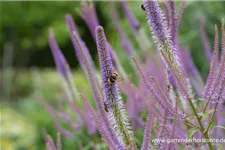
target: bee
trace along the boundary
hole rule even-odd
[[[104,103],[104,108],[107,113],[108,111],[108,107],[106,103],[104,101],[103,105]]]
[[[142,3],[141,8],[144,12],[145,10],[145,8],[143,4]]]
[[[108,84],[111,85],[114,83],[116,83],[114,82],[118,79],[118,75],[115,71],[114,73],[112,73],[110,77],[108,79]]]

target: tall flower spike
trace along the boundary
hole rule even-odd
[[[49,150],[56,150],[53,140],[51,137],[52,136],[47,135],[46,140],[46,149]]]
[[[137,32],[138,31],[140,27],[140,23],[139,22],[133,14],[132,11],[131,12],[126,1],[121,1],[120,4],[121,2],[122,9],[124,12],[124,13],[128,19],[129,22],[131,26],[133,31]]]
[[[97,17],[97,16],[93,2],[89,2],[89,3],[84,1],[83,3],[82,1],[82,5],[80,10],[77,10],[77,11],[83,20],[84,20],[88,27],[94,40],[96,41],[95,30],[96,27],[100,25],[99,21]],[[123,68],[122,67],[121,63],[112,47],[109,43],[108,44],[110,55],[114,64],[117,68],[119,72],[123,78],[127,78],[127,76]]]
[[[133,138],[133,133],[130,126],[126,111],[125,110],[122,103],[120,94],[119,92],[117,83],[111,80],[112,79],[111,77],[114,72],[114,70],[110,56],[109,52],[108,47],[107,41],[104,33],[104,29],[100,26],[98,26],[95,31],[96,32],[96,36],[97,42],[96,41],[97,46],[100,65],[100,68],[102,77],[102,81],[104,98],[104,102],[107,106],[108,110],[108,115],[113,127],[116,134],[121,144],[122,145],[127,148],[131,148],[136,149],[136,145]]]
[[[163,24],[163,18],[161,14],[160,7],[159,9],[158,2],[155,0],[145,0],[144,3],[145,11],[148,17],[148,23],[151,27],[152,32],[154,37],[160,40],[161,41],[165,40],[166,37],[165,32],[166,32],[164,27]]]
[[[99,24],[99,20],[98,22],[96,11],[94,5],[92,1],[88,2],[86,1],[82,1],[81,4],[81,9],[78,10],[77,8],[77,11],[78,13],[81,17],[86,23],[87,24],[89,29],[91,32],[93,38],[95,39],[95,30],[96,26],[100,25]]]
[[[184,11],[185,5],[185,0],[182,0],[182,1],[179,8],[178,12],[176,16],[176,24],[179,25],[181,19]]]
[[[153,103],[151,99],[148,103],[149,103],[148,109],[148,113],[146,122],[145,127],[143,140],[141,150],[150,150],[150,145],[151,131],[153,124],[152,122],[153,118]]]
[[[177,48],[177,43],[178,45],[177,40],[177,35],[178,37],[177,32],[178,27],[176,23],[176,3],[172,0],[169,1],[170,9],[170,14],[171,12],[170,18],[171,16],[170,21],[170,30],[171,40],[174,46]]]
[[[210,71],[206,82],[204,94],[204,98],[207,100],[208,100],[212,93],[216,83],[215,82],[218,64],[218,46],[219,42],[218,35],[218,30],[216,24],[215,26],[215,35],[214,44],[213,55],[210,67]]]
[[[216,79],[215,90],[214,88],[213,93],[212,98],[215,99],[211,102],[218,102],[220,103],[224,101],[225,79],[225,35],[224,20],[222,19],[221,27],[222,33],[222,48],[221,46],[222,50],[220,60],[220,62],[217,75]]]
[[[78,53],[80,53],[80,56],[84,64],[83,64],[85,68],[87,77],[88,77],[92,90],[92,93],[94,97],[95,101],[96,104],[101,118],[100,118],[103,122],[104,120],[103,124],[107,129],[106,131],[109,137],[110,136],[111,136],[109,131],[113,130],[109,128],[109,120],[107,118],[106,113],[104,109],[102,103],[103,105],[103,98],[99,88],[97,82],[94,70],[93,69],[92,65],[89,60],[87,56],[85,55],[89,54],[88,51],[84,51],[84,50],[81,44],[82,44],[82,40],[81,42],[78,38],[77,32],[76,34],[74,30],[73,32],[74,38],[79,49]]]
[[[175,137],[175,133],[178,123],[178,119],[176,114],[173,121],[172,130],[170,134],[170,139],[174,139]],[[175,150],[177,150],[175,143],[171,143],[170,142],[169,147],[168,149]],[[176,113],[178,110],[178,99],[176,96]]]
[[[102,137],[105,142],[109,147],[111,150],[117,150],[119,147],[114,143],[112,139],[109,138],[106,132],[104,127],[103,127],[102,123],[99,118],[97,114],[93,108],[88,102],[82,94],[81,95],[81,96],[84,102],[88,106],[89,110],[90,111],[92,115],[94,120],[95,120],[96,126],[97,126],[100,133]]]
[[[153,81],[155,85],[153,88],[153,86],[147,79],[144,74],[140,66],[135,59],[135,58],[132,57],[133,60],[140,74],[140,76],[149,92],[149,94],[152,100],[158,103],[163,109],[168,111],[169,114],[174,116],[176,112],[172,105],[171,104],[165,96],[165,94],[163,94],[161,90],[157,84],[153,79]],[[183,113],[182,115],[181,111],[179,114],[179,118],[181,118],[181,119],[185,117]]]
[[[119,17],[116,9],[114,4],[112,4],[112,16],[113,20],[115,23],[116,28],[121,38],[123,47],[124,47],[124,49],[130,57],[131,56],[136,56],[135,51],[134,53],[134,48],[132,44],[127,35],[122,28],[122,27],[119,21]]]
[[[56,148],[58,150],[62,150],[61,136],[59,132],[57,135]]]
[[[65,59],[55,39],[54,34],[52,29],[50,29],[49,32],[49,43],[51,51],[53,55],[53,56],[58,72],[62,75],[60,76],[67,77],[70,71],[69,68],[68,64]]]
[[[179,91],[184,99],[189,100],[187,99],[191,99],[190,93],[187,82],[184,76],[183,69],[183,67],[178,57],[177,51],[170,39],[169,33],[165,27],[165,23],[163,20],[163,16],[160,9],[157,1],[156,0],[150,1],[152,0],[145,0],[144,3],[145,10],[148,18],[148,23],[152,32],[153,38],[157,46],[157,48],[161,55],[163,60],[170,69],[175,81]]]
[[[73,78],[71,72],[69,68],[69,66],[64,57],[55,39],[54,34],[52,29],[50,29],[49,38],[49,42],[50,48],[52,52],[56,65],[57,68],[62,77],[63,83],[66,90],[66,91],[70,97],[70,99],[71,101],[75,99],[77,100],[79,99],[77,89],[74,84],[73,82]]]
[[[80,51],[81,51],[74,37],[73,33],[74,31],[77,35],[77,37],[81,44],[81,46],[85,54],[85,55],[89,61],[90,64],[92,68],[94,67],[93,64],[94,64],[90,54],[87,47],[86,47],[85,43],[81,38],[77,30],[76,25],[71,15],[70,14],[66,14],[65,17],[68,27],[71,40],[75,50],[77,57],[82,68],[86,73],[87,71],[85,65],[84,59],[82,59],[82,56]]]
[[[200,35],[203,47],[203,48],[205,55],[209,62],[211,62],[213,54],[212,53],[211,47],[209,43],[209,40],[206,33],[204,25],[204,18],[202,17],[200,18],[199,19],[199,25]]]

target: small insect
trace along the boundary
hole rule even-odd
[[[108,84],[111,85],[111,84],[116,83],[114,82],[118,79],[118,75],[115,71],[114,73],[112,73],[110,77],[108,79]]]
[[[145,8],[143,4],[142,3],[141,8],[144,12],[145,10]]]
[[[108,107],[106,103],[104,101],[104,108],[107,113],[108,111]]]

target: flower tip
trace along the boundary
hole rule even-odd
[[[49,29],[49,38],[54,38],[54,34],[53,29],[51,26]]]
[[[153,80],[154,80],[156,79],[152,76],[149,77]]]
[[[97,26],[95,29],[96,34],[97,33],[101,33],[100,32],[104,31],[103,27],[101,26]]]
[[[72,15],[68,13],[65,15],[65,19],[67,20],[71,20],[72,19]]]

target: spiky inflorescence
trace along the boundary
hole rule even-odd
[[[210,43],[207,35],[205,30],[204,23],[204,19],[205,18],[201,17],[199,19],[199,27],[201,40],[203,47],[204,53],[208,61],[211,62],[213,54],[212,55],[212,50],[210,44],[208,43]]]
[[[67,78],[70,71],[68,64],[65,59],[55,39],[54,34],[52,29],[50,29],[49,32],[49,43],[52,54],[56,65],[58,71],[61,75],[62,76],[66,78]]]
[[[88,106],[89,110],[91,113],[100,133],[102,137],[105,142],[109,147],[112,150],[122,149],[118,146],[120,145],[116,145],[113,140],[113,139],[110,138],[107,133],[106,128],[105,130],[104,126],[100,120],[99,117],[93,108],[88,102],[82,94],[81,96],[83,100],[86,104]]]
[[[112,17],[113,21],[115,24],[117,30],[120,36],[122,41],[121,42],[124,48],[124,49],[129,56],[136,56],[133,45],[129,39],[127,35],[124,30],[123,30],[121,25],[119,21],[119,17],[115,7],[112,3]]]
[[[137,66],[137,70],[139,71],[140,76],[144,83],[146,88],[147,88],[149,96],[151,96],[151,99],[159,104],[163,109],[168,111],[168,114],[175,116],[176,111],[175,110],[166,96],[165,93],[163,93],[158,84],[155,80],[155,79],[151,77],[151,82],[148,81],[143,72],[139,64],[135,59],[135,58],[132,57],[132,59],[133,59],[136,66]],[[185,117],[185,115],[181,112],[179,112],[178,117],[179,118],[181,119]]]
[[[95,30],[96,27],[100,25],[99,21],[97,17],[97,16],[93,2],[89,2],[89,3],[84,1],[83,3],[82,1],[82,7],[79,11],[78,9],[77,11],[81,17],[87,25],[91,33],[91,34],[95,41],[96,41]],[[127,76],[121,64],[121,63],[111,45],[108,42],[108,44],[110,55],[114,65],[117,67],[119,72],[123,78],[127,78]]]
[[[224,19],[222,19],[221,27],[222,33],[222,43],[221,50],[222,48],[220,60],[217,73],[215,80],[215,86],[212,93],[212,102],[217,102],[221,103],[221,102],[225,101],[225,32],[224,23]]]
[[[148,23],[152,32],[153,38],[158,50],[162,56],[162,58],[168,67],[169,67],[172,74],[174,78],[179,91],[184,99],[191,99],[190,93],[188,89],[188,85],[183,72],[183,67],[180,61],[179,60],[177,53],[176,54],[177,51],[170,39],[169,33],[166,28],[165,26],[165,22],[163,20],[163,16],[160,9],[157,1],[153,0],[154,1],[148,0],[144,0],[144,5],[148,20]]]
[[[77,100],[79,99],[77,89],[75,85],[73,83],[73,78],[71,72],[69,68],[69,66],[64,57],[55,39],[54,34],[52,29],[50,29],[49,38],[49,42],[50,48],[52,52],[54,59],[55,62],[59,73],[61,74],[64,86],[68,95],[69,95],[71,101],[73,100]]]
[[[121,1],[120,4],[121,2],[121,6],[124,13],[128,19],[129,22],[131,26],[133,31],[137,32],[138,31],[140,27],[140,23],[139,22],[133,14],[132,11],[131,12],[128,6],[126,1]]]
[[[99,25],[99,21],[98,21],[96,12],[93,2],[82,1],[81,4],[81,9],[76,11],[78,12],[78,13],[81,17],[86,23],[87,24],[89,29],[91,33],[93,38],[96,39],[95,34],[95,28]]]
[[[148,113],[146,122],[144,131],[144,135],[142,145],[141,150],[150,150],[150,145],[151,131],[153,124],[152,122],[153,118],[153,103],[151,99],[148,103],[149,103],[148,108]]]
[[[106,116],[106,113],[104,109],[102,103],[103,105],[103,98],[98,85],[97,82],[94,70],[93,69],[90,62],[89,61],[87,56],[86,55],[86,54],[88,51],[85,53],[84,49],[82,47],[82,41],[79,40],[77,34],[74,30],[73,32],[76,43],[78,46],[80,51],[78,52],[81,54],[80,56],[84,64],[86,70],[86,74],[88,78],[92,89],[92,93],[94,97],[100,116],[101,114],[100,118],[103,123],[102,123],[107,130],[106,131],[109,137],[110,135],[111,137],[110,131],[111,129],[109,127],[109,121]]]
[[[100,67],[102,78],[103,91],[104,97],[104,101],[108,108],[108,115],[111,122],[111,124],[119,140],[124,147],[128,147],[132,146],[134,148],[136,147],[133,138],[133,133],[131,129],[127,115],[127,113],[124,108],[118,88],[118,86],[116,82],[112,83],[109,82],[109,78],[110,78],[114,71],[108,48],[108,44],[105,36],[103,28],[100,26],[98,26],[95,31],[96,32],[96,36],[97,42],[96,41],[97,46],[100,65]]]
[[[179,9],[176,16],[176,24],[179,25],[181,19],[184,11],[185,5],[185,0],[182,0],[181,5],[180,3]]]
[[[213,92],[214,87],[215,89],[215,83],[216,85],[215,81],[217,72],[218,64],[218,43],[219,45],[218,40],[218,30],[216,25],[215,27],[215,37],[214,44],[213,55],[210,67],[210,71],[205,85],[204,97],[205,99],[209,99],[211,96]]]
[[[65,17],[68,27],[70,36],[70,38],[74,47],[76,53],[77,59],[78,59],[81,66],[84,71],[87,72],[87,66],[86,68],[85,63],[81,53],[81,51],[74,37],[73,33],[74,31],[77,35],[77,37],[81,44],[80,44],[85,54],[85,58],[86,56],[88,60],[89,65],[90,63],[91,68],[94,68],[93,61],[87,47],[86,46],[85,42],[82,40],[77,30],[76,25],[71,15],[70,14],[66,14]]]
[[[171,40],[174,46],[177,48],[177,43],[178,45],[177,40],[178,32],[177,34],[178,27],[176,21],[176,3],[172,0],[169,1],[170,11],[170,30]]]

